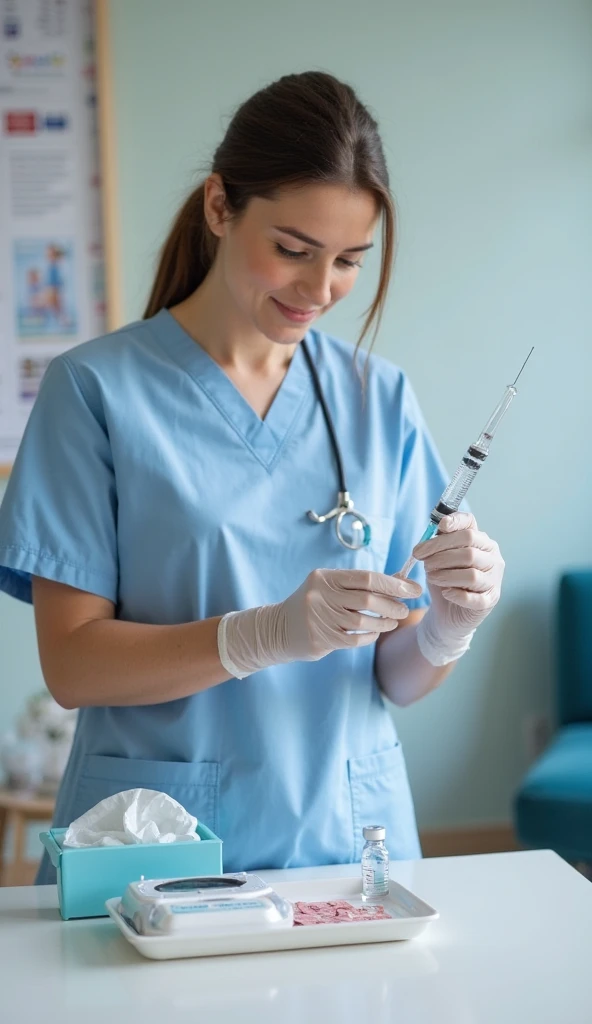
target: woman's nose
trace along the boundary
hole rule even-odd
[[[318,266],[311,267],[300,277],[297,288],[299,294],[314,306],[324,307],[330,304],[332,292],[331,288],[332,276],[332,266]]]

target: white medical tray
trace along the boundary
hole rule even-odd
[[[429,923],[440,916],[436,911],[398,883],[391,880],[389,894],[379,901],[390,916],[389,920],[359,921],[332,924],[300,925],[274,932],[267,929],[260,929],[234,934],[205,936],[182,934],[141,936],[119,913],[120,898],[109,899],[106,903],[107,911],[125,937],[143,956],[153,959],[163,959],[244,953],[410,939],[421,933]],[[356,907],[364,906],[360,892],[360,878],[324,878],[320,879],[273,883],[273,888],[278,895],[292,902],[325,902],[333,900],[346,900]]]

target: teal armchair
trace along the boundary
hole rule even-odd
[[[559,583],[557,645],[557,706],[558,730],[549,746],[531,767],[515,797],[514,816],[517,835],[524,847],[551,848],[569,861],[592,863],[592,570],[565,573]]]

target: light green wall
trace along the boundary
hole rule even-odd
[[[590,563],[588,512],[592,499],[592,484],[576,438],[591,435],[592,132],[589,71],[592,59],[592,9],[587,1],[440,0],[301,1],[296,4],[224,1],[205,6],[192,0],[113,0],[112,11],[126,318],[140,316],[159,242],[197,167],[209,158],[234,106],[259,86],[285,72],[323,67],[350,81],[380,119],[400,214],[400,248],[393,290],[377,349],[408,370],[446,463],[452,467],[518,369],[531,344],[537,348],[489,463],[470,498],[479,523],[499,541],[508,566],[503,602],[477,635],[473,648],[441,690],[414,707],[395,713],[405,747],[420,821],[423,827],[508,819],[510,796],[525,766],[524,722],[528,714],[551,708],[551,623],[556,581],[564,567]],[[31,689],[39,679],[30,615],[2,599],[0,727],[16,691]],[[326,319],[326,328],[352,340],[375,283],[369,267],[356,294]]]

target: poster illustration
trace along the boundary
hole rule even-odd
[[[71,241],[50,238],[42,240],[17,240],[14,244],[15,300],[18,338],[22,339],[33,337],[38,338],[76,335],[78,320],[75,307],[76,297],[74,282],[75,267],[74,262],[74,247]]]

